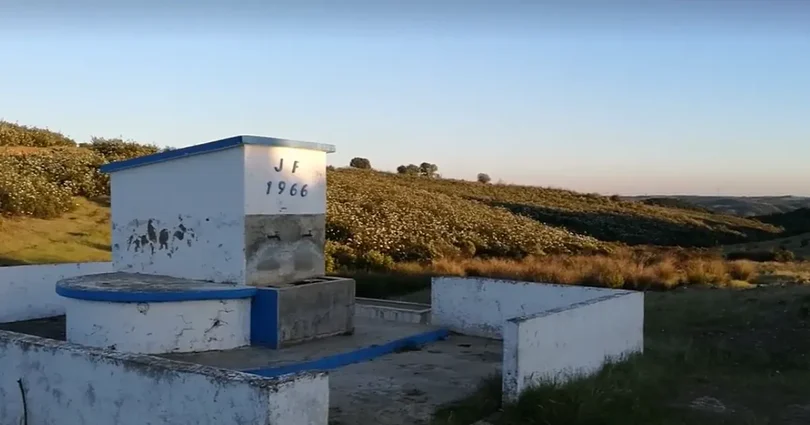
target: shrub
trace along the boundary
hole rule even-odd
[[[590,272],[584,276],[582,283],[589,285],[606,287],[611,288],[622,288],[625,283],[625,275],[626,269],[623,270],[621,266],[618,262],[607,259],[603,259],[595,261]]]
[[[736,280],[749,281],[753,279],[757,274],[757,268],[755,264],[749,261],[743,260],[736,260],[728,263],[728,271],[731,278]]]
[[[8,215],[29,216],[39,218],[53,218],[71,210],[74,206],[70,190],[52,182],[40,175],[20,172],[15,168],[0,165],[0,213]]]
[[[39,176],[43,179],[65,189],[74,196],[80,196],[93,197],[109,193],[106,176],[98,171],[98,167],[105,162],[101,156],[89,150],[74,148],[52,148],[54,149],[17,154],[6,155],[2,157],[3,167],[12,168],[24,173]]]
[[[107,162],[114,162],[152,154],[159,152],[161,149],[154,145],[149,145],[141,144],[131,141],[124,141],[119,138],[110,139],[93,137],[90,143],[84,143],[79,146],[88,149],[98,154]]]
[[[782,248],[775,251],[774,254],[775,261],[782,262],[792,262],[796,260],[795,253],[785,248]]]
[[[720,260],[695,260],[687,264],[685,268],[685,279],[687,284],[702,285],[720,284],[728,281],[728,276],[726,266],[724,262]]]
[[[407,165],[401,165],[397,167],[397,171],[399,174],[412,175],[418,175],[420,172],[420,167],[414,164],[411,164]]]
[[[359,157],[356,157],[350,160],[350,167],[360,169],[372,169],[371,163],[368,159]]]
[[[481,183],[486,184],[490,182],[491,180],[490,176],[488,174],[484,173],[479,173],[477,176],[477,181]]]
[[[73,147],[77,144],[74,141],[60,133],[38,128],[24,126],[11,123],[4,121],[0,121],[0,146],[44,147],[69,146]]]
[[[394,267],[394,260],[389,256],[373,250],[364,253],[359,257],[357,262],[354,266],[355,269],[358,269],[372,271],[387,271]]]
[[[438,165],[426,162],[422,162],[419,167],[419,173],[426,177],[434,177],[438,171]]]
[[[0,171],[2,182],[0,190],[0,212],[6,215],[22,215],[44,218],[57,216],[73,208],[72,196],[95,197],[109,194],[109,176],[99,171],[99,166],[111,160],[118,160],[157,152],[157,147],[121,141],[101,139],[94,139],[93,143],[87,144],[80,148],[61,146],[39,150],[0,152]]]

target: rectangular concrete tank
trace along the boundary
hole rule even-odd
[[[111,174],[113,267],[115,271],[155,274],[190,279],[258,286],[282,285],[324,274],[324,248],[326,197],[326,154],[334,151],[334,146],[255,136],[237,136],[231,138],[108,164],[101,169]]]

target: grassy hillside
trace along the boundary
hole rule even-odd
[[[786,213],[801,208],[810,208],[810,198],[793,196],[762,196],[746,197],[724,196],[639,196],[635,197],[627,197],[627,199],[648,202],[652,200],[659,203],[676,202],[686,205],[690,205],[719,213],[729,214],[746,217],[754,217],[772,214]]]
[[[529,186],[509,185],[493,185],[446,179],[430,179],[414,176],[405,176],[388,173],[377,173],[373,178],[388,185],[405,186],[474,201],[493,207],[506,209],[514,214],[529,217],[548,225],[562,227],[574,232],[594,237],[604,241],[613,241],[631,244],[677,245],[682,246],[709,246],[777,236],[782,231],[778,227],[750,219],[708,212],[650,205],[607,197],[564,190]],[[348,173],[364,173],[362,170],[339,170]]]
[[[775,252],[779,250],[787,250],[793,253],[797,258],[801,259],[810,260],[810,233],[805,233],[786,237],[749,243],[729,245],[723,247],[724,251],[730,253],[753,252]]]
[[[110,231],[109,206],[102,200],[92,201],[78,197],[73,199],[76,208],[56,219],[22,218],[17,217],[0,219],[0,266],[10,265],[52,263],[102,261],[110,261]]]
[[[785,236],[792,235],[796,235],[810,232],[810,208],[801,208],[787,212],[754,217],[759,221],[783,228]]]
[[[344,168],[327,171],[327,263],[330,270],[401,271],[416,273],[475,274],[613,286],[646,287],[654,282],[668,286],[690,283],[725,284],[757,275],[759,271],[702,258],[702,254],[629,250],[625,245],[710,247],[725,243],[744,243],[779,237],[784,229],[761,221],[700,210],[654,205],[556,189],[511,185],[499,185]],[[100,164],[157,152],[159,147],[118,140],[94,139],[88,143],[77,143],[55,132],[0,123],[0,229],[0,259],[3,263],[85,261],[109,259],[109,211],[103,202],[89,201],[109,196],[109,177],[97,171]]]

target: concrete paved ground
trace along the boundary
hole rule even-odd
[[[436,408],[442,405],[465,397],[473,393],[483,379],[501,373],[502,343],[497,341],[451,334],[447,339],[431,343],[419,349],[396,352],[370,360],[340,367],[329,371],[330,393],[330,423],[344,425],[406,425],[427,424]],[[215,352],[161,355],[171,359],[239,370],[283,366],[298,362],[311,361],[328,356],[388,342],[392,340],[436,329],[430,326],[379,321],[370,319],[358,319],[355,335],[332,337],[279,350],[251,347]]]
[[[329,373],[330,389],[330,423],[334,425],[409,425],[428,424],[435,410],[442,405],[472,395],[484,379],[501,373],[502,345],[500,341],[456,335],[451,335],[448,339],[430,344],[420,350],[390,354],[371,361],[342,367]]]

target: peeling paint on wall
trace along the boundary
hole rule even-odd
[[[117,271],[153,274],[183,278],[218,282],[241,283],[245,267],[238,261],[243,254],[243,222],[240,218],[220,215],[197,217],[185,214],[173,214],[167,218],[154,217],[145,219],[133,219],[122,225],[117,226],[117,230],[113,232],[113,240],[123,241],[123,248],[113,252],[113,260]]]
[[[193,242],[197,240],[197,236],[192,228],[187,227],[183,222],[184,218],[181,214],[177,218],[179,224],[173,226],[169,226],[157,219],[152,218],[145,220],[145,227],[144,220],[135,219],[127,223],[126,227],[131,233],[127,240],[127,250],[132,250],[135,252],[148,252],[154,255],[158,251],[165,251],[165,254],[170,257],[179,249],[184,246],[191,247]]]
[[[242,148],[234,148],[111,173],[112,205],[112,240],[114,269],[118,271],[166,275],[175,277],[220,282],[242,283],[244,271],[243,255],[244,177],[243,167],[244,153]]]

